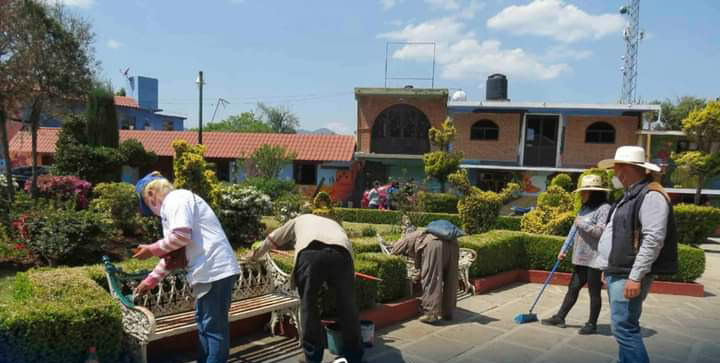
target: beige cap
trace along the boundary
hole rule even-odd
[[[603,191],[607,192],[611,191],[607,188],[604,189],[602,179],[599,175],[591,174],[590,175],[586,175],[582,177],[581,181],[580,186],[575,192],[584,191]]]

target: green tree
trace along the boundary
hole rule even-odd
[[[118,96],[123,96],[123,97],[127,95],[126,92],[127,91],[123,88],[120,88],[116,93],[115,91],[115,95]]]
[[[156,154],[151,151],[146,151],[142,143],[135,139],[128,139],[119,145],[119,152],[123,155],[126,165],[131,167],[143,169],[148,168],[155,164],[158,158]]]
[[[94,184],[113,181],[117,180],[119,168],[126,162],[126,158],[118,149],[104,146],[94,146],[88,145],[87,128],[87,123],[81,115],[69,115],[64,120],[56,144],[55,159],[52,168],[52,173],[56,175],[73,175],[89,181]]]
[[[296,130],[299,126],[299,121],[296,115],[289,111],[289,109],[283,106],[269,106],[262,103],[258,103],[257,106],[263,120],[274,132],[281,133],[296,133]]]
[[[278,177],[279,173],[284,166],[290,164],[296,158],[297,154],[281,146],[273,146],[265,144],[263,145],[254,152],[250,158],[254,167],[262,178],[274,179]]]
[[[659,104],[661,107],[661,118],[670,130],[678,130],[682,129],[682,122],[693,110],[704,107],[706,103],[704,99],[691,96],[684,96],[676,99],[674,103],[671,99],[667,99],[661,102],[657,101],[652,102],[652,104]],[[656,115],[651,121],[657,119]]]
[[[104,146],[113,148],[117,148],[119,144],[119,132],[116,108],[114,101],[114,95],[110,85],[97,84],[89,93],[87,97],[86,107],[87,133],[89,144],[93,146]]]
[[[441,129],[431,128],[429,131],[429,137],[431,144],[435,145],[439,150],[424,154],[423,159],[425,174],[430,178],[434,178],[440,182],[442,191],[445,192],[446,188],[446,183],[449,175],[457,171],[463,156],[462,152],[449,152],[450,145],[456,134],[456,130],[451,119],[449,117],[443,122]]]
[[[233,115],[222,121],[214,123],[210,123],[205,126],[204,130],[207,131],[240,132],[249,133],[270,133],[274,132],[273,128],[259,119],[258,120],[253,112],[244,112],[239,115]]]
[[[706,104],[704,108],[693,110],[682,122],[683,129],[689,140],[695,143],[698,147],[697,151],[691,151],[682,153],[678,155],[673,155],[674,161],[681,167],[686,168],[690,175],[695,175],[699,178],[694,201],[696,205],[700,203],[701,191],[705,180],[712,177],[720,172],[720,152],[714,149],[714,144],[720,140],[720,101],[711,101]]]
[[[65,100],[74,100],[82,97],[90,86],[95,66],[92,49],[93,35],[87,22],[80,18],[67,14],[62,6],[51,6],[44,2],[33,0],[7,0],[2,3],[3,14],[0,29],[0,74],[3,90],[16,88],[20,92],[12,94],[2,93],[0,101],[7,115],[7,107],[19,105],[29,111],[28,122],[30,126],[32,149],[32,165],[37,167],[37,133],[41,116],[52,111],[54,105]],[[33,197],[37,195],[37,175],[33,167],[32,190]]]

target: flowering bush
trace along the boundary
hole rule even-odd
[[[84,209],[88,207],[89,198],[89,194],[91,190],[91,183],[87,181],[74,176],[59,176],[43,175],[38,177],[37,185],[40,196],[53,200],[65,202],[70,201],[74,202],[74,207],[78,209]],[[26,183],[25,190],[30,193],[31,183]]]
[[[113,234],[112,220],[103,215],[86,210],[74,210],[52,209],[42,210],[36,209],[22,215],[12,223],[18,237],[18,245],[27,248],[32,255],[38,258],[40,262],[53,266],[60,264],[80,264],[98,262],[103,252],[103,245]]]
[[[271,210],[272,204],[270,198],[253,187],[243,187],[239,185],[231,184],[227,184],[220,187],[220,195],[218,199],[218,216],[230,242],[234,244],[251,244],[255,241],[260,238],[264,227],[260,220],[262,215],[267,214]]]

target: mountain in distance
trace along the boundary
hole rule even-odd
[[[320,129],[312,130],[298,129],[297,128],[296,133],[301,134],[332,134],[332,135],[336,134],[335,132],[327,128],[318,128]]]

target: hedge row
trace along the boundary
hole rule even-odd
[[[340,216],[343,221],[360,223],[383,224],[400,224],[402,215],[401,211],[369,209],[347,208],[335,208],[336,213]],[[433,221],[439,219],[446,219],[459,226],[460,222],[457,214],[439,213],[412,212],[413,218],[420,226],[424,226]]]
[[[483,234],[464,237],[460,238],[460,246],[477,250],[478,257],[471,267],[470,272],[471,277],[481,277],[515,269],[531,269],[550,270],[555,262],[557,254],[563,244],[564,238],[560,237],[534,234],[511,231],[493,231]],[[693,282],[702,275],[705,269],[705,254],[703,250],[695,247],[684,245],[678,245],[678,271],[675,275],[658,277],[659,280],[686,282]],[[568,256],[558,267],[558,271],[567,272],[572,272],[572,250]]]
[[[108,292],[89,279],[81,268],[63,268],[48,270],[35,270],[17,275],[14,299],[0,308],[0,362],[28,363],[33,362],[53,363],[82,362],[86,357],[88,346],[97,346],[100,362],[118,362],[120,357],[123,337],[121,308],[111,297]]]
[[[676,204],[673,209],[678,233],[678,242],[686,244],[699,244],[704,243],[706,239],[712,235],[720,223],[720,209],[706,206],[699,206],[691,204]]]

